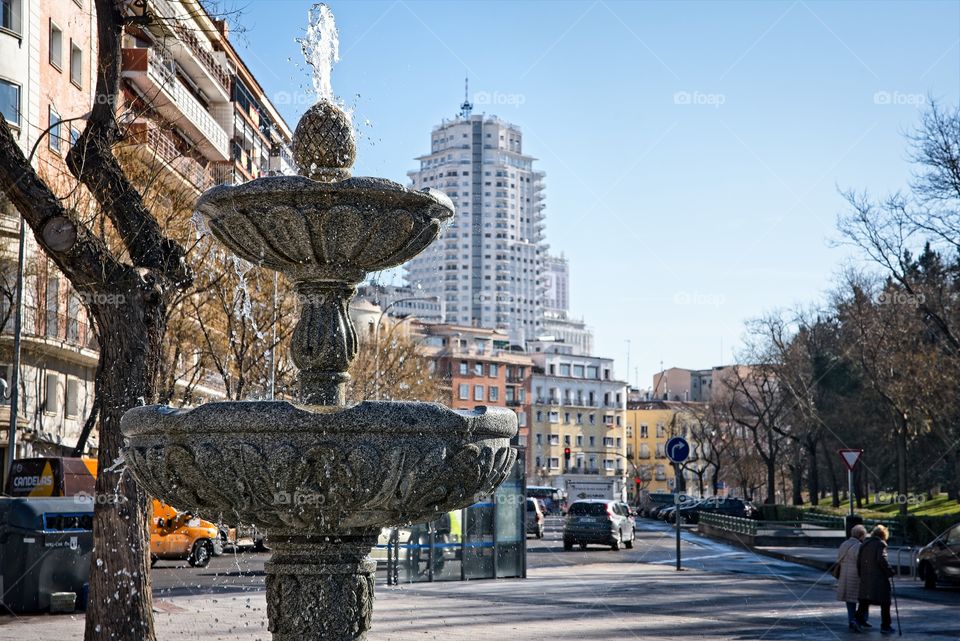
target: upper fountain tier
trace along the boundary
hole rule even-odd
[[[378,178],[348,178],[355,153],[352,127],[344,112],[332,102],[321,101],[309,109],[296,128],[292,147],[302,176],[266,176],[238,186],[221,185],[206,192],[198,200],[197,209],[207,220],[213,234],[239,256],[251,262],[286,273],[293,281],[337,281],[347,283],[361,282],[366,273],[394,267],[417,255],[437,237],[442,222],[453,216],[454,208],[448,196],[436,190],[412,191],[395,182]]]

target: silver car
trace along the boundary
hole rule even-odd
[[[563,541],[565,550],[572,550],[574,544],[578,544],[582,550],[589,544],[598,544],[608,546],[615,551],[623,547],[632,548],[635,537],[635,523],[629,512],[629,508],[623,503],[610,500],[588,499],[574,502],[569,506],[564,526]]]

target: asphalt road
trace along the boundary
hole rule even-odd
[[[647,519],[636,519],[637,538],[634,548],[615,551],[603,546],[590,546],[585,550],[564,551],[562,545],[562,519],[549,516],[544,539],[528,538],[528,573],[535,575],[538,569],[586,566],[612,563],[623,564],[625,574],[638,564],[671,570],[675,563],[675,532],[671,525]],[[184,561],[159,561],[153,570],[154,595],[159,597],[260,591],[264,589],[264,564],[270,553],[227,551],[224,555],[214,558],[206,568],[192,568]],[[820,588],[832,588],[834,581],[828,574],[808,567],[763,556],[735,546],[703,537],[685,528],[682,532],[682,568],[714,573],[722,577],[765,577],[782,582]],[[898,593],[901,598],[960,607],[960,588],[942,588],[932,592],[924,590],[918,581],[905,578],[897,582]]]

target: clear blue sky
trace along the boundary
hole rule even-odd
[[[708,367],[730,359],[743,331],[743,320],[770,310],[819,299],[852,251],[834,246],[836,217],[844,208],[837,189],[852,187],[881,193],[902,188],[909,174],[902,134],[915,124],[927,95],[955,105],[960,91],[960,4],[956,2],[398,2],[331,1],[340,33],[342,60],[333,73],[333,89],[354,111],[362,132],[356,174],[382,176],[405,183],[415,156],[428,151],[431,126],[457,113],[467,72],[476,111],[490,112],[523,127],[525,152],[537,157],[547,176],[547,236],[553,252],[563,252],[571,261],[572,312],[595,328],[598,353],[617,359],[617,374],[626,377],[627,339],[631,341],[630,381],[646,386],[659,366]],[[310,2],[298,0],[223,0],[225,9],[241,9],[237,47],[292,127],[309,104],[309,77],[294,38],[302,35]]]

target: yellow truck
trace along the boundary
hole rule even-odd
[[[217,526],[211,522],[203,520],[187,512],[181,512],[163,502],[153,499],[153,514],[151,522],[151,539],[150,543],[151,565],[162,559],[186,559],[191,566],[202,568],[209,564],[211,557],[222,553],[222,547]]]

